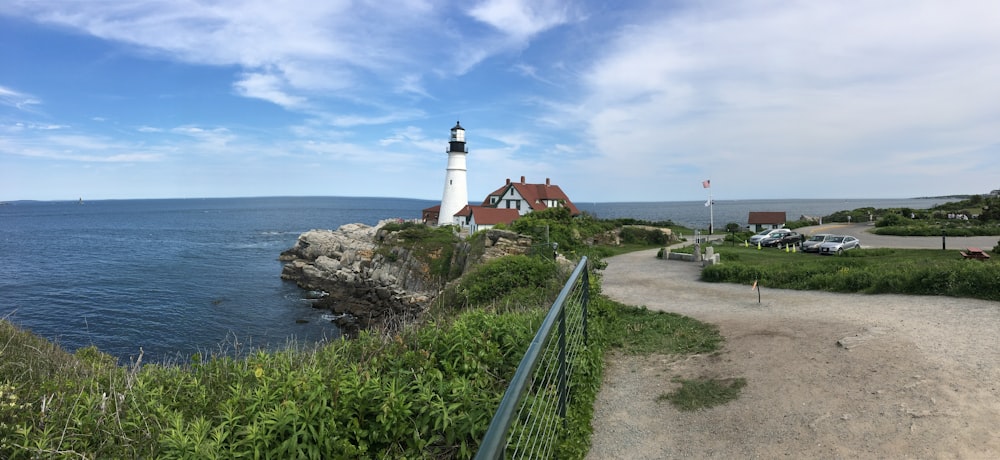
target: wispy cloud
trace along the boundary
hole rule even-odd
[[[333,126],[338,127],[351,127],[367,125],[379,125],[421,117],[424,112],[417,110],[402,110],[378,116],[368,116],[354,115],[334,116],[328,117],[322,120]]]
[[[30,110],[32,107],[41,103],[41,101],[31,95],[25,94],[3,86],[0,86],[0,105],[12,107],[21,110]]]
[[[421,83],[422,76],[459,75],[495,53],[506,52],[512,43],[521,46],[537,34],[570,21],[573,17],[567,1],[530,1],[489,0],[471,4],[467,15],[494,29],[494,37],[484,37],[477,28],[463,27],[430,2],[419,0],[387,2],[291,0],[279,3],[251,0],[212,3],[151,0],[138,3],[107,1],[95,3],[70,0],[54,0],[43,5],[32,2],[14,2],[5,8],[9,12],[33,16],[41,20],[78,29],[101,38],[135,45],[142,51],[192,63],[239,67],[243,70],[232,84],[238,95],[269,101],[288,109],[305,109],[312,97],[352,97],[363,91],[370,99],[379,96],[369,80],[373,77],[405,93],[433,97]],[[445,7],[463,9],[462,4]]]
[[[128,163],[161,161],[164,157],[164,153],[106,138],[82,135],[68,134],[62,135],[47,136],[43,139],[19,137],[0,137],[0,154],[4,154],[25,157],[68,161],[86,163]]]

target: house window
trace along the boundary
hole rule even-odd
[[[494,196],[491,196],[490,199],[490,204],[496,204],[498,200],[498,197]]]

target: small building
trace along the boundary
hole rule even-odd
[[[748,226],[752,231],[757,232],[767,229],[775,229],[784,227],[786,220],[786,212],[749,212],[748,221]]]
[[[439,219],[440,211],[440,205],[436,205],[431,207],[423,209],[421,219],[424,224],[437,225]]]
[[[509,224],[518,219],[520,215],[516,209],[497,208],[469,205],[464,208],[455,214],[455,224],[459,226],[462,230],[466,230],[470,233],[474,233],[480,230],[487,230],[499,224]]]
[[[505,185],[490,193],[482,203],[483,207],[503,209],[516,209],[521,216],[531,212],[556,207],[566,207],[572,216],[576,216],[581,213],[558,185],[553,185],[548,177],[543,184],[527,184],[525,176],[521,176],[520,182],[513,182],[508,178]]]

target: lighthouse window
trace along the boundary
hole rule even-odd
[[[453,180],[449,180],[449,185],[453,185]]]

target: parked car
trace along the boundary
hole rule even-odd
[[[791,245],[800,244],[803,240],[805,236],[793,231],[788,232],[766,237],[761,240],[761,245],[765,247],[775,247],[782,248]]]
[[[800,250],[804,252],[819,252],[819,246],[835,235],[831,234],[815,234],[801,243]]]
[[[749,243],[753,245],[757,245],[759,243],[765,238],[789,233],[792,231],[788,229],[769,229],[760,232],[750,237]]]
[[[835,235],[819,245],[819,253],[829,255],[836,254],[840,254],[847,250],[861,247],[859,240],[853,236]]]

